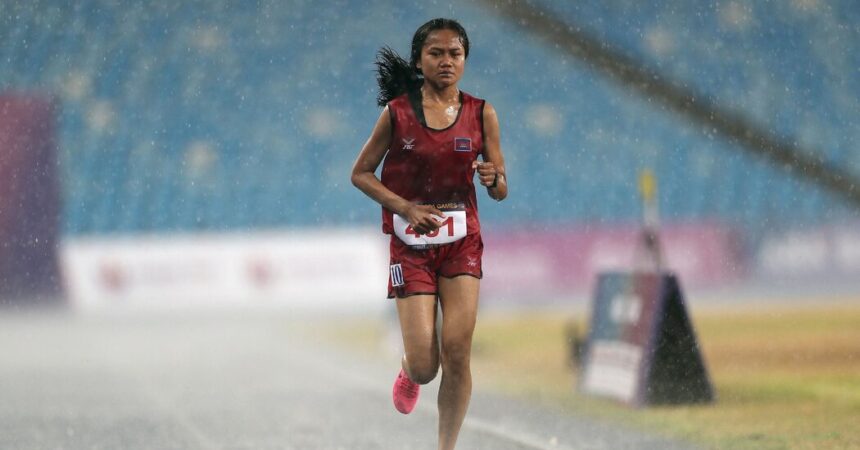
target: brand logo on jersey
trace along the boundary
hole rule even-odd
[[[455,145],[454,150],[460,152],[472,152],[471,140],[470,138],[456,137],[455,140]]]
[[[390,265],[390,275],[391,283],[392,287],[399,287],[404,285],[405,283],[403,276],[402,268],[400,263]]]
[[[414,147],[415,138],[408,139],[404,138],[402,138],[403,145],[402,150],[412,150]]]

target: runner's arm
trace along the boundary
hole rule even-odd
[[[504,159],[500,145],[500,129],[496,111],[490,103],[486,102],[484,108],[483,118],[484,132],[484,141],[483,163],[478,163],[477,168],[481,184],[487,187],[488,193],[490,197],[498,201],[504,200],[508,194],[508,189]]]
[[[373,129],[371,135],[361,150],[354,164],[351,175],[351,183],[371,198],[389,210],[405,218],[421,234],[440,228],[441,223],[432,216],[445,216],[441,211],[430,205],[417,205],[401,197],[385,187],[376,175],[375,172],[385,156],[391,144],[392,126],[390,118],[387,105],[383,110]]]

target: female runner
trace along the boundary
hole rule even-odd
[[[403,414],[409,414],[417,402],[420,386],[434,380],[441,362],[442,377],[438,395],[439,428],[439,449],[453,449],[470,401],[471,391],[470,353],[477,312],[483,247],[473,179],[475,172],[491,198],[500,201],[508,195],[504,162],[499,142],[499,127],[496,112],[490,104],[458,89],[469,52],[469,40],[463,27],[454,20],[439,18],[425,23],[414,34],[408,63],[387,47],[381,50],[376,63],[380,88],[378,103],[384,108],[354,165],[351,178],[354,185],[382,206],[382,229],[391,236],[388,298],[395,298],[404,344],[402,367],[393,387],[394,406]],[[436,323],[437,301],[441,304],[442,317],[441,339],[437,338]],[[385,157],[380,181],[374,173]]]

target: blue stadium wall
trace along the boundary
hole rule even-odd
[[[58,97],[60,163],[64,209],[61,229],[65,235],[148,233],[371,224],[378,222],[378,208],[349,184],[350,167],[378,115],[372,62],[379,46],[389,45],[406,55],[413,30],[435,16],[457,17],[467,27],[473,46],[461,88],[491,101],[499,112],[512,192],[507,203],[482,202],[483,219],[504,226],[635,222],[640,214],[636,189],[637,172],[651,166],[659,178],[659,200],[665,221],[719,221],[739,226],[753,235],[765,230],[849,220],[858,215],[842,201],[747,154],[709,129],[702,129],[607,80],[582,63],[528,36],[481,6],[426,2],[410,5],[382,0],[365,2],[233,2],[221,1],[125,3],[105,1],[0,2],[0,91],[43,91]],[[860,175],[860,77],[856,77],[860,61],[860,7],[853,1],[817,1],[745,3],[661,2],[659,7],[633,1],[539,2],[572,23],[728,108],[744,112],[775,132],[821,152],[819,157]]]

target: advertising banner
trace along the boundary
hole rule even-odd
[[[235,233],[164,236],[145,236],[81,238],[66,241],[61,249],[65,279],[73,304],[79,308],[128,307],[166,307],[236,305],[273,305],[309,309],[343,309],[382,308],[385,304],[388,261],[386,239],[375,229],[333,229],[329,230],[289,230],[278,232]]]
[[[591,324],[579,388],[586,393],[613,398],[632,406],[708,402],[713,400],[713,390],[699,349],[694,330],[686,311],[683,295],[675,275],[668,273],[634,273],[613,272],[600,274],[593,304]]]
[[[626,269],[632,266],[640,231],[640,226],[606,226],[597,227],[579,227],[544,229],[491,230],[486,233],[484,262],[485,276],[484,291],[503,296],[521,297],[525,294],[569,293],[586,293],[592,291],[594,281],[600,272]],[[665,265],[692,286],[699,287],[721,286],[742,279],[746,265],[740,250],[740,240],[734,230],[726,226],[711,223],[665,224],[660,232]]]

